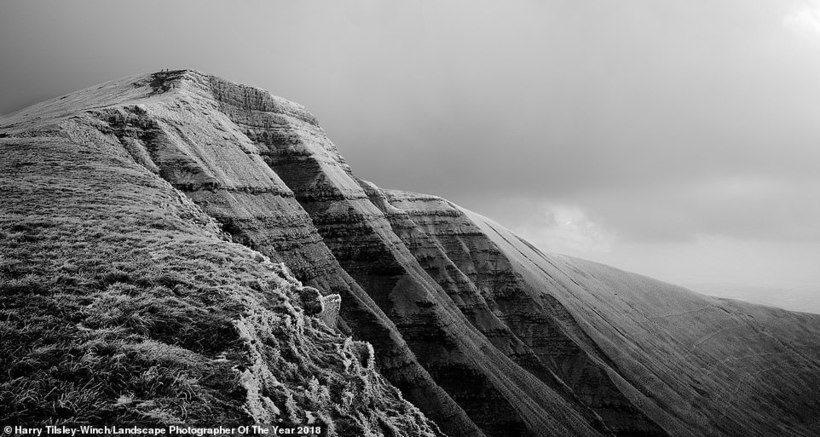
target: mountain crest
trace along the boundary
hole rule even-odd
[[[81,229],[92,244],[105,246],[106,234],[87,232],[79,218],[102,211],[113,214],[111,205],[134,205],[142,212],[130,224],[152,247],[138,259],[154,268],[173,269],[167,250],[150,229],[162,229],[163,238],[177,238],[172,262],[188,265],[200,257],[209,259],[206,270],[221,267],[240,284],[241,292],[229,293],[232,347],[209,355],[213,361],[233,353],[244,358],[233,395],[254,420],[311,420],[337,426],[336,433],[373,431],[385,435],[520,436],[587,435],[812,435],[820,398],[800,396],[805,387],[820,385],[820,318],[702,296],[677,287],[589,262],[542,252],[493,221],[436,196],[388,190],[358,178],[306,108],[263,91],[191,70],[173,70],[119,79],[37,104],[0,119],[0,140],[5,156],[3,236],[2,243],[17,248],[17,238],[38,238],[14,223],[25,215],[66,216],[65,227]],[[160,284],[148,290],[174,302],[195,318],[219,282],[204,271],[186,270],[196,281],[137,280],[123,273],[117,287]],[[22,201],[29,192],[42,202],[53,194],[43,176],[47,161],[73,170],[54,174],[67,191],[87,194],[46,213],[28,210]],[[286,279],[273,292],[253,266],[256,259],[287,265]],[[118,329],[140,338],[197,351],[196,344],[179,342],[129,322]],[[323,363],[298,357],[310,349],[339,352]],[[22,281],[21,267],[4,266],[0,271],[6,281]],[[358,396],[374,405],[369,414],[354,408],[349,396]],[[184,248],[193,237],[222,256]],[[96,226],[112,226],[128,216],[118,211]],[[111,284],[72,288],[77,297]],[[60,269],[28,253],[27,263]],[[103,411],[116,411],[117,400],[108,398]],[[209,285],[185,288],[208,276]],[[144,413],[137,406],[125,408],[132,416]],[[151,310],[139,307],[132,314],[149,316]],[[35,354],[39,345],[20,339]],[[77,176],[87,167],[88,181]]]

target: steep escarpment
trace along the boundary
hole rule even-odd
[[[384,192],[371,185],[373,191],[378,193],[386,210],[390,212],[395,229],[432,277],[458,302],[461,310],[498,347],[525,369],[556,388],[568,386],[567,394],[581,407],[589,409],[615,433],[627,435],[658,435],[663,431],[630,402],[617,388],[606,372],[609,367],[608,359],[584,333],[563,305],[549,294],[527,293],[528,288],[516,273],[507,257],[466,214],[450,203],[438,197],[395,191]]]
[[[256,259],[259,271],[233,259],[203,266],[206,272],[239,262],[242,274],[265,276],[261,282],[245,278],[235,293],[202,296],[235,309],[226,328],[237,347],[232,352],[191,350],[215,362],[234,357],[235,399],[218,398],[223,406],[242,404],[241,411],[253,420],[311,420],[335,427],[340,434],[367,429],[382,435],[438,432],[425,416],[449,435],[491,436],[614,435],[814,435],[819,399],[800,390],[820,384],[820,321],[817,317],[709,298],[670,285],[584,261],[542,253],[497,224],[438,197],[383,189],[357,178],[312,115],[301,106],[259,90],[192,71],[180,70],[122,79],[34,106],[0,120],[2,132],[18,149],[48,156],[60,148],[37,149],[34,144],[57,141],[79,162],[86,152],[106,156],[105,165],[138,173],[171,191],[185,208],[159,202],[155,214],[180,218],[179,229],[198,235],[201,229],[218,244]],[[189,265],[199,252],[183,251],[175,256],[150,260],[166,268]],[[152,198],[129,184],[122,204],[154,205]],[[100,208],[93,202],[79,202],[75,215]],[[186,289],[173,282],[154,295]],[[140,289],[129,292],[128,300],[152,295]],[[45,169],[22,166],[20,172],[37,175]],[[140,404],[166,402],[144,394]],[[195,282],[196,287],[209,290],[220,285]],[[151,242],[149,255],[166,249]],[[335,359],[301,359],[302,354]]]
[[[487,432],[507,435],[530,432],[528,428],[541,429],[545,432],[567,432],[566,426],[552,417],[567,417],[568,426],[581,429],[587,425],[549,389],[539,393],[527,405],[515,391],[515,385],[504,381],[505,368],[516,366],[486,343],[443,292],[426,274],[396,235],[380,210],[375,207],[323,131],[308,116],[290,116],[292,111],[284,110],[269,96],[245,87],[228,86],[214,79],[212,85],[221,110],[230,116],[258,146],[267,163],[294,192],[296,199],[309,215],[328,248],[344,269],[391,319],[414,354],[432,376],[436,384],[444,388],[479,426]],[[399,383],[410,399],[417,400],[426,412],[427,394],[419,387]],[[558,414],[543,409],[539,404],[564,408]],[[522,417],[517,410],[535,409]],[[521,378],[532,378],[525,372],[517,372]],[[474,374],[472,382],[464,379]],[[435,410],[429,410],[428,414],[436,415]]]

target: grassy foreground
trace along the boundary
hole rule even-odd
[[[374,370],[372,350],[368,344],[349,340],[303,309],[303,287],[280,265],[247,248],[223,239],[218,225],[170,185],[107,144],[80,147],[61,137],[0,138],[0,349],[0,423],[34,426],[47,424],[236,426],[280,421],[322,425],[333,435],[435,435],[435,427]]]

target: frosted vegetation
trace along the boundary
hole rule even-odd
[[[63,139],[55,129],[53,136],[41,134],[38,139],[0,138],[0,294],[3,303],[0,313],[0,416],[7,422],[35,424],[132,424],[245,425],[279,420],[327,426],[331,435],[435,435],[434,426],[375,371],[371,346],[349,339],[327,325],[335,322],[338,297],[322,298],[299,284],[284,267],[244,246],[228,241],[213,221],[166,182],[144,168],[110,152],[105,143],[79,148]]]

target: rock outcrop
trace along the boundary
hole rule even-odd
[[[678,287],[584,261],[541,252],[492,221],[435,196],[387,190],[356,178],[314,117],[301,106],[256,89],[187,69],[122,79],[42,103],[0,119],[3,151],[14,157],[27,156],[38,162],[69,152],[81,164],[86,155],[90,171],[107,166],[160,185],[181,206],[169,211],[185,223],[180,232],[201,229],[215,242],[261,264],[284,263],[290,271],[269,267],[281,277],[275,286],[251,286],[225,302],[235,302],[231,330],[244,364],[236,369],[245,413],[256,421],[308,419],[335,427],[338,433],[366,430],[386,435],[446,433],[455,436],[652,435],[814,435],[820,427],[814,412],[820,411],[820,396],[805,393],[806,387],[820,387],[820,317],[701,296]],[[12,188],[15,200],[46,169],[15,164]],[[151,198],[135,189],[133,194],[114,193],[139,207]],[[99,207],[93,202],[80,202],[71,209],[78,216]],[[299,360],[302,355],[341,357],[342,365],[326,360]],[[20,281],[21,274],[5,266],[3,281]],[[162,262],[169,268],[184,262],[177,257]],[[153,214],[165,214],[168,206],[160,201]],[[5,217],[10,230],[21,214]],[[78,180],[68,190],[83,189]]]

